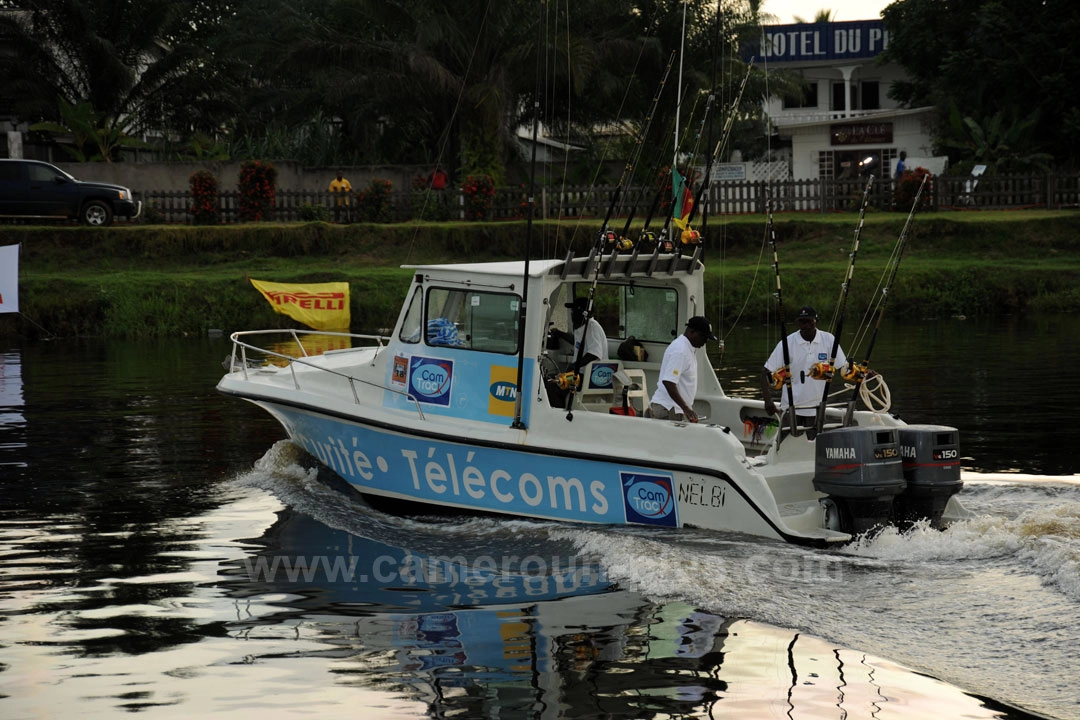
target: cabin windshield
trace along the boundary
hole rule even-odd
[[[669,343],[680,334],[678,289],[670,287],[652,287],[629,283],[602,283],[596,285],[593,315],[604,329],[608,339],[625,339],[631,336],[645,342]],[[565,300],[558,296],[552,302],[556,309],[578,297],[588,297],[591,283],[575,283],[566,294]],[[569,310],[565,320],[557,315],[552,319],[560,329],[569,329]]]
[[[515,294],[441,288],[432,288],[427,291],[426,312],[426,341],[429,346],[452,347],[504,354],[516,354],[518,350],[518,326],[520,297]]]
[[[409,302],[409,306],[402,324],[399,334],[399,339],[404,342],[409,343],[419,343],[421,338],[422,318],[422,292],[418,289],[412,296]]]

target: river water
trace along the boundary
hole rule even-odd
[[[943,319],[883,327],[871,359],[892,387],[893,406],[907,421],[957,425],[965,458],[963,501],[977,516],[943,531],[889,532],[837,551],[811,550],[734,535],[528,523],[503,519],[458,518],[436,522],[392,517],[373,511],[287,442],[277,424],[255,407],[214,392],[229,345],[220,337],[154,343],[64,340],[0,347],[0,716],[6,719],[143,713],[149,717],[231,716],[588,718],[699,717],[762,718],[1080,718],[1080,490],[1068,372],[1076,361],[1080,320],[1069,315],[1039,318]],[[764,328],[739,326],[726,332],[721,374],[729,393],[755,395],[758,368],[775,340]]]

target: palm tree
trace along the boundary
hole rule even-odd
[[[635,116],[650,98],[653,78],[659,78],[661,39],[641,40],[652,15],[635,14],[631,0],[579,0],[571,5],[520,0],[462,0],[449,5],[441,0],[405,0],[395,3],[354,0],[302,3],[272,0],[244,4],[222,43],[251,70],[241,131],[258,132],[274,121],[301,128],[320,112],[336,123],[346,144],[365,162],[427,162],[497,175],[512,155],[515,129],[532,110],[538,65],[543,71],[541,95],[545,124],[571,132],[628,114]],[[626,108],[621,105],[623,95],[630,96]],[[542,21],[546,32],[536,32]]]
[[[60,121],[61,102],[70,107],[86,107],[101,118],[103,132],[119,132],[128,127],[136,132],[159,127],[181,114],[178,108],[189,107],[199,93],[205,94],[206,84],[199,82],[200,70],[210,65],[198,49],[198,38],[211,28],[192,22],[191,10],[215,5],[219,0],[205,0],[194,4],[180,0],[145,0],[135,3],[118,0],[54,0],[50,2],[31,1],[22,3],[7,2],[8,11],[0,13],[0,34],[5,38],[6,52],[0,55],[0,94],[13,99],[16,114],[30,121]]]
[[[823,9],[819,9],[816,13],[813,20],[809,22],[816,23],[823,23],[832,22],[835,16],[836,12],[835,10]],[[793,16],[794,23],[803,24],[808,22],[808,21],[798,16]]]

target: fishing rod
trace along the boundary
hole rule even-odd
[[[660,98],[673,65],[676,53],[672,52],[641,129],[636,138],[634,147],[631,151],[606,213],[597,243],[602,250],[605,242],[612,246],[618,246],[618,239],[613,232],[609,230],[609,223],[627,181],[633,174],[634,169],[639,158]]]
[[[518,310],[518,329],[517,338],[518,352],[516,372],[516,387],[513,420],[510,426],[515,429],[528,429],[523,421],[524,369],[528,292],[530,281],[530,261],[534,227],[535,199],[535,173],[539,126],[540,104],[538,99],[534,98],[533,108],[532,143],[525,256],[523,269],[522,288],[522,298]],[[536,69],[536,83],[539,90],[541,72],[538,58]],[[542,35],[542,30],[538,29],[538,45]],[[541,8],[541,21],[544,14]],[[543,22],[537,23],[542,28]]]
[[[667,153],[666,143],[657,151],[655,162],[651,165],[654,169],[653,176],[659,176],[659,185],[654,194],[652,203],[644,222],[642,231],[639,235],[638,242],[629,244],[637,247],[646,242],[650,244],[656,237],[647,231],[653,217],[658,209],[663,196],[670,170],[662,173],[657,173],[664,165],[664,160]],[[640,194],[628,215],[620,240],[629,238],[631,225],[637,211],[637,200],[640,200]],[[711,95],[708,102],[712,102]],[[707,118],[708,112],[707,106],[706,113]]]
[[[709,91],[706,107],[687,166],[686,176],[681,178],[681,187],[678,194],[680,209],[685,210],[681,205],[681,199],[690,194],[689,187],[693,183],[692,170],[695,166],[698,153],[705,132],[709,114],[715,101],[715,92]],[[676,200],[675,175],[672,174],[672,189],[673,193],[672,204],[672,220],[679,228],[681,232],[686,232],[689,228],[689,219],[684,223],[681,217],[675,220]],[[695,198],[691,197],[691,206],[688,215],[692,216]]]
[[[836,324],[831,352],[826,363],[815,363],[811,370],[811,378],[824,380],[825,384],[821,400],[818,407],[815,425],[816,432],[820,433],[823,429],[827,403],[833,377],[836,358],[840,348],[840,338],[842,331],[845,310],[855,263],[858,252],[861,232],[863,227],[871,189],[873,185],[874,176],[870,174],[863,194],[858,222],[854,233],[853,246],[849,258],[849,263],[841,290],[841,296],[838,304]]]
[[[669,167],[666,171],[659,173],[657,180],[658,184],[648,214],[647,214],[637,241],[634,247],[653,246],[653,250],[659,248],[656,235],[650,229],[652,221],[659,208],[673,169]],[[666,151],[666,146],[661,150],[655,166],[658,170],[662,163],[662,158]]]
[[[787,393],[789,411],[790,433],[793,437],[797,431],[795,406],[790,368],[790,351],[786,327],[781,285],[781,279],[775,230],[774,225],[771,199],[770,198],[767,226],[769,242],[773,252],[773,265],[776,281],[776,293],[784,366],[772,374],[773,388]]]
[[[707,157],[705,176],[692,205],[687,221],[688,226],[693,219],[710,184],[711,172],[712,165],[720,156],[730,137],[733,126],[733,122],[753,68],[752,60],[747,66],[747,70],[743,77],[738,91],[733,101],[720,137],[711,155]]]
[[[618,245],[618,239],[608,228],[611,217],[628,177],[632,175],[636,160],[639,157],[660,97],[665,86],[675,58],[674,50],[671,55],[651,104],[645,120],[635,142],[635,147],[631,152],[606,214],[602,228],[592,251],[593,256],[600,256],[606,242],[611,242],[615,251]],[[587,298],[581,338],[576,349],[574,362],[571,371],[560,375],[557,382],[561,389],[568,390],[565,407],[567,411],[566,420],[573,421],[572,405],[575,395],[582,382],[580,374],[580,364],[584,354],[590,322],[593,316],[595,295],[599,277],[601,264],[597,257],[592,281]]]
[[[908,232],[920,202],[921,196],[930,175],[924,175],[915,196],[913,204],[897,242],[896,254],[888,279],[882,288],[880,300],[877,306],[877,317],[863,361],[859,363],[851,360],[841,373],[844,380],[856,384],[848,403],[843,424],[847,427],[851,422],[855,403],[868,373],[870,357],[881,325],[890,290],[895,280],[899,264],[902,258]]]
[[[663,172],[654,172],[657,179],[656,189],[653,195],[653,199],[637,240],[634,244],[635,249],[645,247],[653,251],[654,255],[662,248],[662,243],[657,240],[657,235],[650,229],[652,221],[659,209],[669,184],[674,182],[673,175],[675,171],[675,165],[665,164],[665,156],[667,152],[667,146],[665,142],[657,152],[657,156],[653,167],[658,171],[663,167]],[[684,138],[680,139],[676,135],[674,139],[673,154],[677,156],[678,148]],[[666,246],[669,251],[674,249],[674,245],[667,241]],[[625,229],[628,233],[630,220],[629,218]],[[708,102],[712,102],[711,96]]]
[[[680,173],[674,160],[670,172],[671,194],[672,194],[670,207],[665,215],[665,220],[658,236],[654,256],[662,249],[667,252],[676,252],[678,246],[673,239],[669,238],[669,230],[676,212],[676,206],[681,203],[681,198],[686,192],[686,186],[692,180],[688,177],[683,177]],[[700,143],[701,134],[698,133],[695,148],[687,165],[688,170],[686,174],[690,175],[689,169],[693,167],[693,159],[697,153],[697,147]],[[681,142],[675,146],[674,157],[677,159]],[[659,190],[661,197],[666,188],[666,183],[663,183]],[[677,223],[682,233],[681,217]],[[709,106],[711,107],[712,98],[710,94]],[[676,182],[677,176],[682,183]],[[679,189],[676,194],[677,185]]]
[[[733,127],[733,121],[743,94],[753,66],[752,62],[747,65],[747,71],[741,82],[739,90],[733,102],[720,138],[707,160],[705,177],[698,189],[698,193],[692,201],[684,228],[681,222],[675,224],[680,225],[680,249],[682,244],[695,244],[700,243],[700,235],[696,235],[689,227],[698,208],[709,183],[709,178],[713,162],[719,157],[729,138]],[[667,239],[667,234],[675,213],[675,201],[673,192],[672,205],[659,236],[657,247],[670,245],[671,251],[676,248],[674,241]],[[672,173],[672,186],[674,191],[674,175],[676,171],[673,166]]]
[[[712,69],[711,88],[710,92],[714,95],[717,93],[718,59],[720,55],[722,20],[721,2],[717,2],[714,26],[715,30],[714,43],[712,53]],[[709,215],[707,209],[702,209],[702,233],[707,232]],[[706,147],[711,145],[713,130],[711,124],[707,129]],[[707,162],[706,167],[706,179],[711,171],[711,163]],[[724,316],[721,305],[720,317]],[[721,359],[723,352],[723,344],[721,344]],[[704,262],[704,247],[701,258]],[[723,296],[722,283],[720,297]]]

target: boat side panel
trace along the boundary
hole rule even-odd
[[[408,393],[418,401],[424,414],[474,420],[505,425],[514,418],[517,387],[517,357],[458,349],[440,349],[396,343],[392,347],[393,353],[387,367],[385,381],[387,386]],[[412,410],[414,405],[402,394],[385,392],[382,406],[395,409]],[[526,357],[523,368],[523,387],[532,387],[536,361]],[[522,419],[527,425],[530,412],[530,402],[522,403]],[[419,352],[411,352],[413,346]]]
[[[620,462],[607,458],[594,460],[517,451],[506,447],[469,445],[346,422],[283,405],[258,402],[282,423],[293,441],[362,492],[493,513],[586,523],[654,525],[664,527],[692,526],[745,532],[776,538],[783,537],[725,477],[666,470]]]

